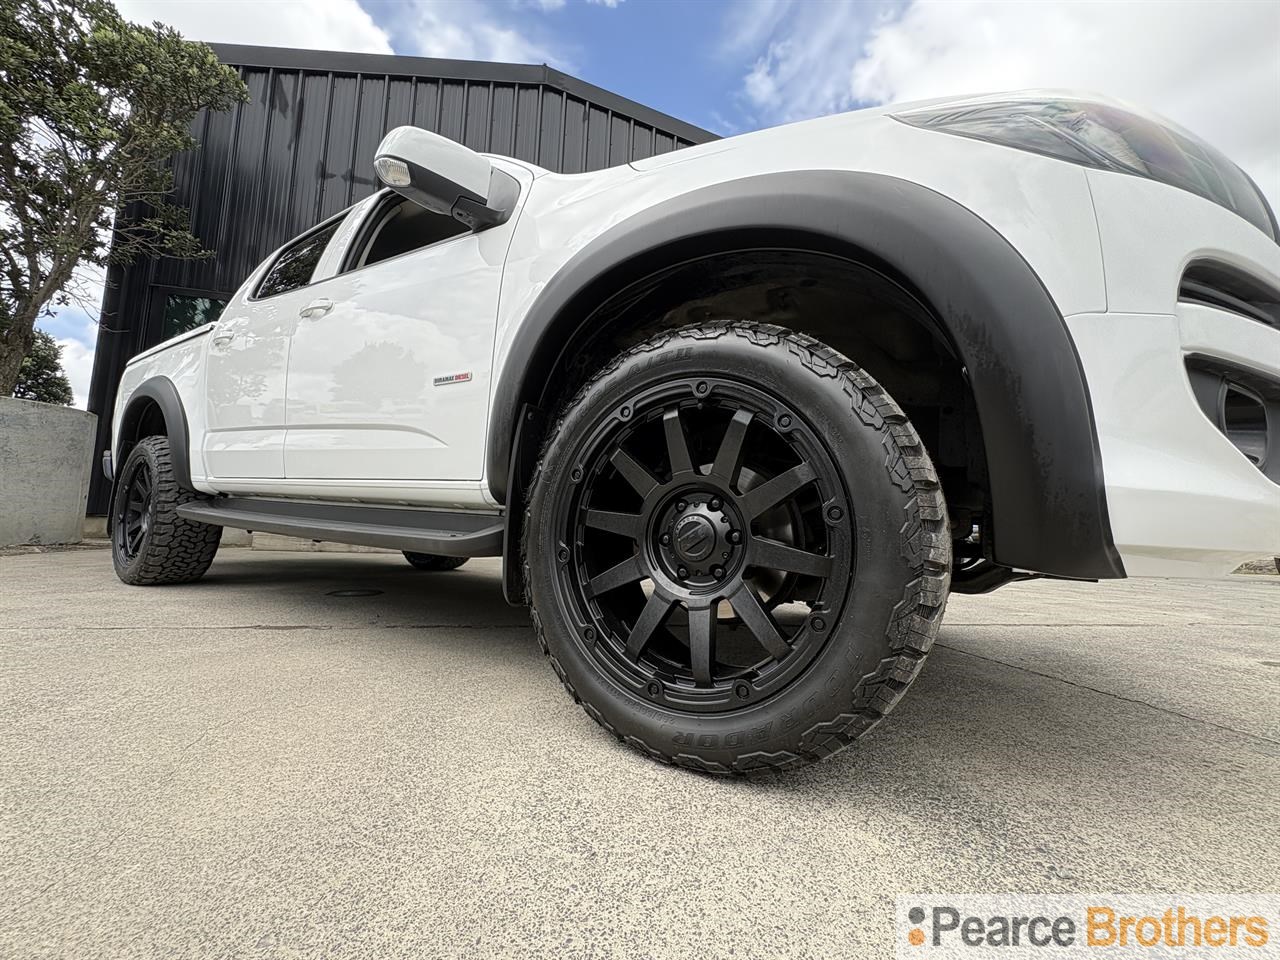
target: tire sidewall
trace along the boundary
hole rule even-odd
[[[530,507],[526,543],[530,596],[551,654],[567,682],[601,722],[619,736],[659,754],[689,755],[707,764],[728,766],[747,753],[794,752],[806,731],[850,711],[859,682],[893,653],[888,636],[890,620],[914,571],[902,547],[904,525],[909,523],[917,502],[911,489],[894,482],[883,419],[861,394],[851,395],[835,364],[824,364],[781,331],[765,336],[760,328],[731,328],[700,342],[668,337],[637,356],[630,356],[596,380],[566,413],[546,451]],[[663,380],[694,375],[742,380],[781,399],[805,419],[825,445],[844,480],[853,515],[854,566],[844,608],[816,659],[786,688],[760,702],[737,711],[718,714],[685,714],[642,699],[603,676],[557,591],[555,547],[565,534],[552,528],[556,493],[569,483],[581,440],[634,393]]]

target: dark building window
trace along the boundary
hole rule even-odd
[[[206,297],[200,297],[171,294],[166,297],[163,316],[161,339],[165,340],[217,320],[226,304],[225,300]]]
[[[308,285],[324,250],[342,222],[341,216],[326,226],[305,236],[283,251],[278,257],[259,285],[256,298],[264,298],[283,293]]]

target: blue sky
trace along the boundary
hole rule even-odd
[[[137,22],[164,21],[192,39],[232,43],[549,64],[585,80],[723,135],[874,104],[1032,87],[1062,87],[1102,92],[1153,109],[1206,138],[1242,165],[1280,207],[1280,3],[1270,0],[713,0],[114,0],[126,17]],[[96,310],[67,307],[40,324],[62,343],[64,363],[79,401],[83,404],[92,363]],[[100,278],[83,285],[90,308],[100,293]]]

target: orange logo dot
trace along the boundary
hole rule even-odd
[[[925,937],[924,931],[920,929],[914,929],[909,932],[908,939],[911,945],[916,946],[920,946],[924,944]]]

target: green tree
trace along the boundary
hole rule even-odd
[[[44,331],[36,330],[33,336],[33,346],[22,362],[13,396],[23,399],[68,406],[74,402],[73,391],[61,364],[61,348],[52,336]]]
[[[225,110],[249,95],[235,70],[220,63],[208,45],[187,41],[165,25],[142,26],[126,22],[108,0],[0,0],[0,397],[13,393],[23,361],[35,343],[34,323],[55,303],[65,303],[74,292],[73,273],[79,264],[128,263],[139,255],[193,257],[209,255],[189,230],[188,211],[169,202],[172,155],[197,145],[187,130],[200,109]]]

